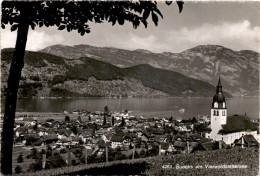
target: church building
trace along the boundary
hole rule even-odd
[[[215,141],[219,141],[221,140],[230,145],[231,144],[237,139],[241,138],[244,135],[252,135],[256,140],[257,138],[257,126],[251,122],[249,118],[245,115],[245,116],[236,115],[232,116],[227,116],[227,107],[225,99],[225,97],[222,91],[222,87],[220,77],[216,89],[216,93],[213,98],[213,101],[211,107],[211,123],[210,125],[211,131],[210,133],[206,133],[206,138],[209,138],[214,140]]]

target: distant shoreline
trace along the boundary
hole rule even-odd
[[[53,119],[59,121],[63,121],[65,118],[65,116],[69,116],[71,119],[72,120],[77,120],[79,115],[80,116],[81,116],[83,121],[86,121],[83,119],[87,119],[89,117],[76,114],[70,113],[72,114],[66,114],[62,112],[16,112],[16,121],[19,121],[19,120],[19,118],[23,118],[23,120],[20,120],[21,121],[25,121],[29,120],[30,121],[34,119],[36,116],[37,121],[42,122],[47,120],[48,119]],[[178,110],[174,111],[159,111],[149,112],[135,111],[130,114],[138,118],[141,118],[141,116],[148,119],[153,118],[155,117],[159,119],[166,118],[170,118],[171,116],[175,119],[177,120],[182,119]],[[30,116],[28,117],[21,117],[19,116],[24,116],[22,115]],[[1,114],[2,118],[4,114],[2,112]]]
[[[148,98],[152,98],[156,99],[163,98],[167,98],[165,99],[172,98],[189,99],[195,99],[199,98],[206,99],[212,99],[212,96],[206,97],[197,97],[193,96],[189,97],[168,96],[153,96],[149,97],[145,96],[125,97],[109,97],[101,96],[103,97],[96,96],[92,96],[94,97],[19,97],[18,100],[21,99],[100,99],[98,98],[103,99],[133,99]],[[235,96],[231,97],[226,97],[226,99],[239,98],[260,98],[260,96]],[[2,100],[5,100],[5,97],[1,97]]]
[[[126,97],[114,97],[98,96],[93,96],[89,97],[21,97],[17,99],[83,99],[87,98],[92,99],[92,98],[94,99],[98,98],[105,99],[117,99],[134,98],[188,98],[186,99],[193,98],[211,98],[210,96],[208,97],[185,97],[169,96],[138,96],[130,97],[132,96]],[[2,97],[2,99],[5,99],[5,97]]]

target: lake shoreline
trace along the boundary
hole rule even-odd
[[[72,112],[76,110],[83,111],[93,112],[98,111],[103,111],[106,105],[110,111],[122,112],[126,110],[131,111],[137,115],[150,116],[148,117],[160,116],[158,117],[164,116],[168,117],[172,116],[175,117],[179,116],[183,119],[187,119],[195,117],[198,117],[198,115],[210,115],[210,111],[212,102],[212,98],[172,98],[162,98],[75,98],[53,99],[18,99],[16,111],[17,113],[30,112],[57,113],[64,113],[64,111]],[[233,99],[226,98],[227,110],[228,116],[233,116],[234,114],[238,114],[242,115],[247,114],[250,118],[255,119],[259,118],[259,98],[234,97]],[[5,100],[3,98],[1,101],[1,108],[3,114],[4,112],[4,104]]]

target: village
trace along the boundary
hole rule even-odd
[[[132,115],[130,111],[114,112],[110,111],[106,105],[103,112],[99,111],[94,112],[82,111],[75,111],[71,112],[65,111],[62,113],[63,119],[55,119],[55,114],[52,114],[54,118],[49,118],[43,121],[39,115],[22,115],[18,116],[15,124],[13,165],[16,173],[37,171],[42,169],[57,168],[70,165],[74,165],[104,162],[108,162],[118,160],[142,158],[160,155],[169,155],[214,150],[223,148],[240,147],[258,147],[258,142],[250,135],[246,135],[241,139],[236,140],[232,145],[227,145],[222,141],[215,141],[209,138],[205,138],[206,133],[210,132],[210,117],[202,115],[185,120],[176,120],[175,117],[151,118],[141,116],[137,117]]]

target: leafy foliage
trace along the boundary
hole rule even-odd
[[[17,165],[15,168],[15,173],[18,174],[22,172],[22,170],[21,166]]]
[[[63,83],[67,80],[66,76],[62,75],[55,75],[52,80],[52,85],[59,84],[59,83]]]
[[[70,122],[70,117],[69,116],[65,116],[65,122]]]
[[[22,163],[24,161],[22,153],[20,154],[19,155],[17,159],[17,162],[20,163]]]
[[[147,20],[150,14],[155,25],[158,26],[158,16],[164,18],[157,6],[157,1],[111,1],[108,3],[104,1],[37,1],[25,2],[11,1],[4,1],[2,4],[2,16],[1,27],[5,28],[6,23],[11,25],[11,31],[16,31],[21,19],[21,13],[26,21],[22,22],[29,24],[33,31],[37,25],[38,27],[47,26],[45,27],[56,26],[60,30],[66,30],[69,32],[75,30],[81,35],[83,35],[90,32],[89,22],[101,23],[107,21],[113,25],[117,23],[120,25],[124,25],[125,21],[132,22],[133,28],[137,28],[142,23],[146,28],[148,23]],[[182,5],[179,1],[177,2],[180,12],[182,9]]]

